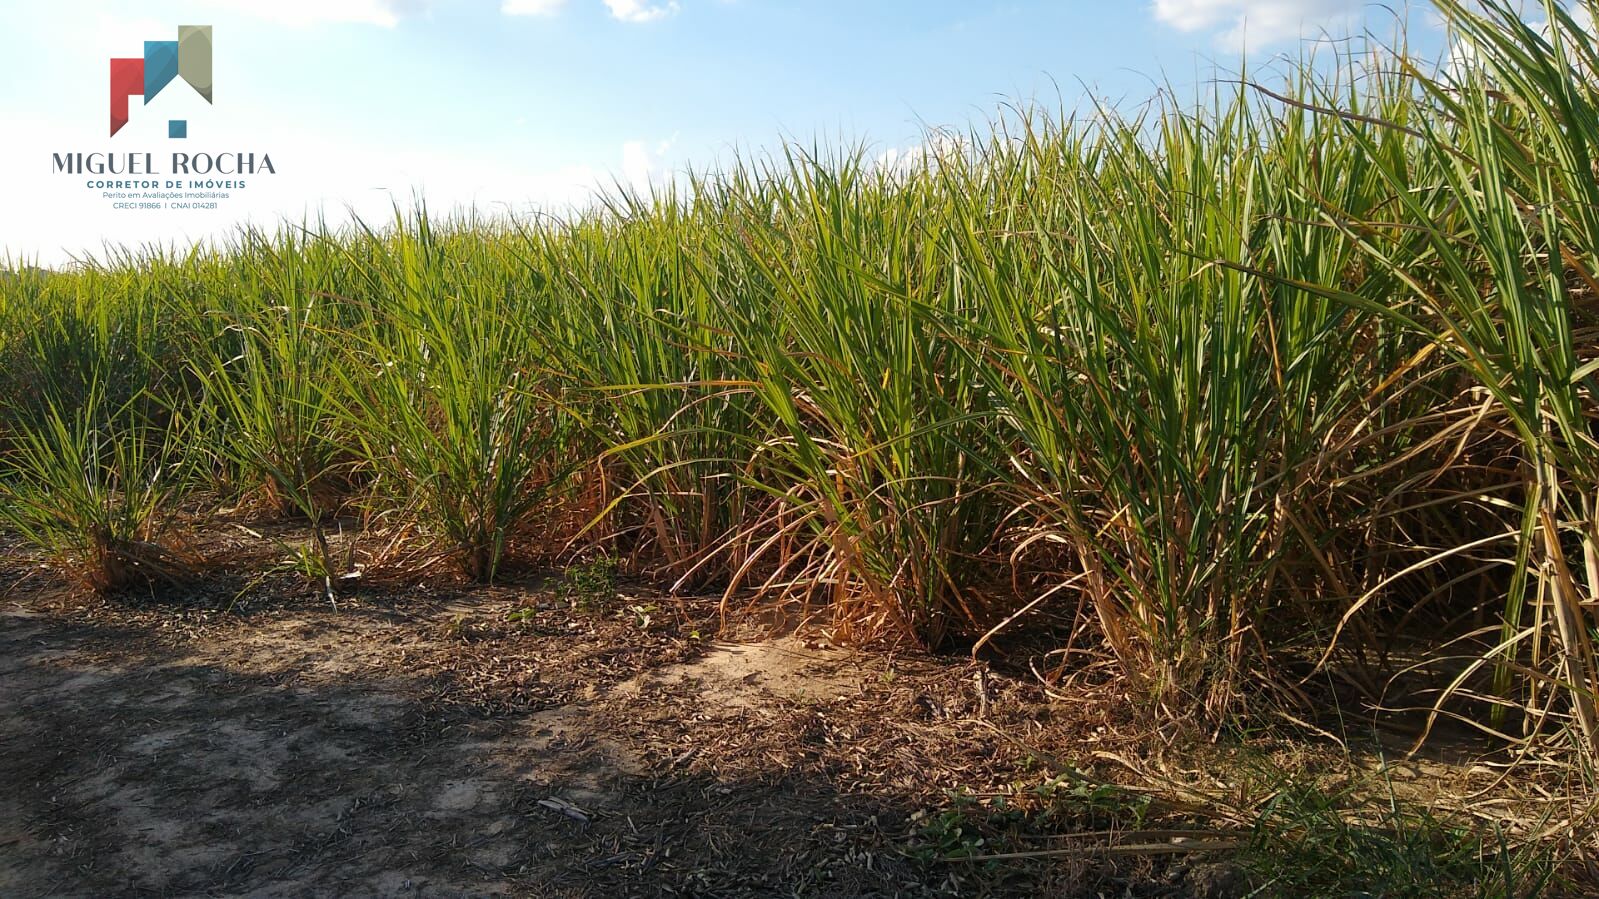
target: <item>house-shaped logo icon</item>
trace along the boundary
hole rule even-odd
[[[212,26],[180,26],[176,41],[145,41],[143,58],[111,58],[110,63],[110,135],[114,137],[129,120],[129,97],[134,94],[141,94],[146,105],[165,87],[177,77],[185,81],[209,103],[213,102],[212,65]],[[168,137],[187,138],[187,121],[175,119],[169,122]]]

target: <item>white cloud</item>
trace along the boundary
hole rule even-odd
[[[622,158],[621,175],[624,182],[633,189],[645,190],[669,174],[664,158],[676,141],[675,136],[652,146],[641,140],[627,141],[622,148]]]
[[[1461,78],[1480,61],[1482,54],[1479,47],[1466,35],[1452,35],[1446,69],[1452,78]],[[1586,5],[1568,9],[1577,33],[1561,29],[1568,46],[1571,41],[1593,40],[1599,37],[1599,25],[1595,21],[1593,14]],[[1545,10],[1536,8],[1529,10],[1524,7],[1517,11],[1540,37],[1551,41],[1556,28],[1544,14]],[[1582,74],[1591,79],[1598,77],[1592,72],[1580,53],[1568,50],[1568,56],[1573,66]],[[1440,15],[1435,18],[1436,27],[1448,29],[1448,22]]]
[[[171,22],[150,18],[125,18],[113,13],[101,13],[96,17],[92,40],[94,47],[115,56],[136,56],[141,52],[143,41],[169,37],[176,32]]]
[[[947,130],[934,130],[925,136],[922,142],[905,148],[891,147],[880,152],[873,160],[873,165],[879,170],[898,177],[943,164],[957,162],[970,148],[970,143],[964,134]]]
[[[603,0],[613,17],[624,22],[641,23],[654,21],[677,13],[680,8],[677,0],[668,0],[664,3],[652,3],[645,0]]]
[[[391,28],[396,26],[400,20],[426,11],[429,0],[273,0],[266,2],[259,0],[206,0],[208,5],[287,25],[298,27],[323,23],[343,23],[368,24]]]
[[[552,16],[559,12],[566,4],[566,0],[503,0],[501,10],[505,15],[524,16]]]
[[[1230,48],[1270,43],[1311,33],[1321,28],[1334,28],[1356,21],[1367,0],[1154,0],[1152,9],[1156,18],[1163,23],[1186,32],[1221,30],[1217,37],[1221,44]]]

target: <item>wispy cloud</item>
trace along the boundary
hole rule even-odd
[[[649,0],[603,0],[612,18],[628,23],[647,23],[668,17],[681,11],[677,0],[666,0],[660,3]],[[568,0],[501,0],[501,13],[516,16],[552,16],[558,14],[567,6]]]
[[[1333,28],[1356,21],[1367,0],[1154,0],[1152,8],[1156,20],[1186,32],[1216,31],[1218,40],[1224,47],[1237,48],[1246,45],[1262,45],[1293,38],[1324,28]]]
[[[566,0],[503,0],[501,10],[505,15],[524,16],[551,16],[561,11],[566,4]]]
[[[207,5],[291,26],[305,26],[324,23],[342,23],[367,24],[390,28],[395,27],[402,19],[423,13],[428,9],[429,0],[272,0],[266,3],[259,0],[205,0]]]
[[[664,3],[653,3],[646,0],[604,0],[612,16],[617,19],[625,22],[640,23],[655,21],[676,14],[680,8],[677,0],[668,0]]]

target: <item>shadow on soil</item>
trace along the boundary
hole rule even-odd
[[[1080,870],[1040,864],[953,865],[905,851],[921,803],[910,795],[845,793],[823,764],[793,766],[750,733],[792,716],[805,697],[747,702],[724,686],[751,681],[736,668],[723,687],[708,691],[682,653],[636,653],[621,665],[615,651],[517,660],[508,668],[439,669],[403,635],[419,628],[416,617],[379,610],[293,616],[270,642],[240,633],[201,641],[162,639],[156,625],[64,620],[14,605],[0,614],[0,895],[8,896],[193,895],[302,896],[754,896],[1066,895],[1091,891]],[[816,741],[819,759],[838,732],[799,728],[791,742]],[[470,633],[472,621],[445,613],[425,625]],[[482,702],[472,680],[496,676],[498,702]],[[1151,882],[1130,895],[1187,895],[1184,889]],[[469,649],[499,663],[500,643]],[[348,666],[328,665],[340,652],[357,660]]]

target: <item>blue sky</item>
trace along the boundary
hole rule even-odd
[[[0,0],[0,33],[8,33],[11,77],[0,83],[0,187],[10,197],[0,212],[0,251],[53,263],[106,242],[187,242],[225,231],[244,219],[262,223],[314,214],[374,216],[420,189],[434,205],[496,209],[565,208],[612,180],[641,185],[687,166],[710,167],[735,149],[770,149],[786,137],[829,144],[868,142],[876,153],[917,146],[924,125],[965,127],[1012,98],[1075,102],[1084,83],[1109,98],[1144,99],[1160,78],[1189,87],[1222,67],[1293,50],[1300,35],[1357,28],[1364,18],[1386,30],[1390,12],[1349,0],[1006,0],[225,0],[155,0],[140,2]],[[49,174],[50,153],[64,151],[171,151],[164,129],[167,117],[190,119],[188,150],[270,152],[279,174],[256,180],[216,212],[114,212],[76,180]],[[140,55],[143,40],[172,39],[179,24],[214,25],[216,106],[169,87],[146,109],[134,98],[133,123],[113,141],[105,136],[107,58]]]

